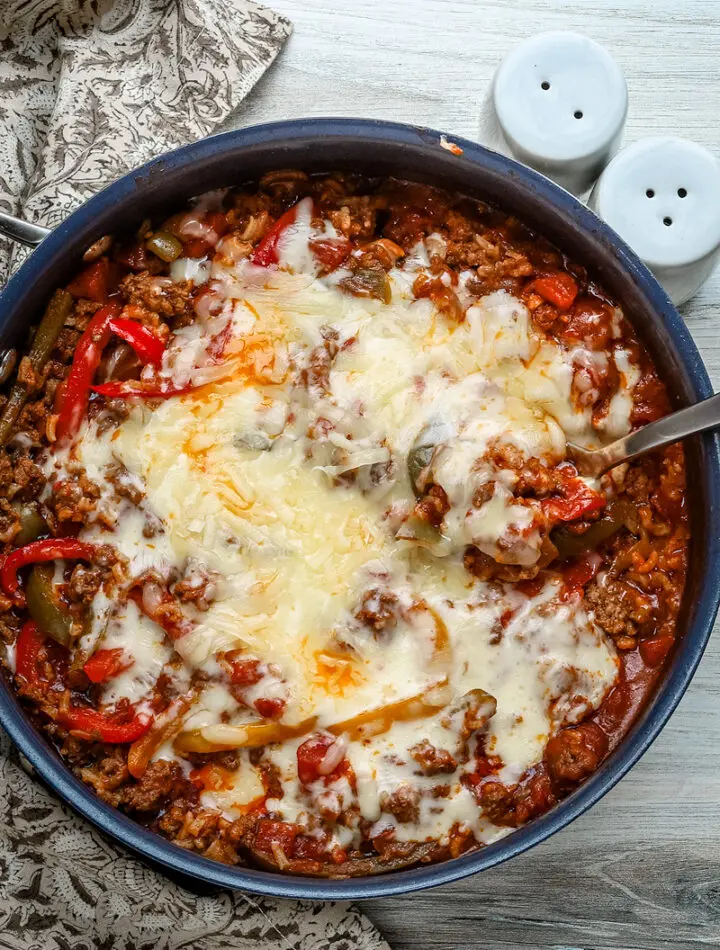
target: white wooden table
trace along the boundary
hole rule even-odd
[[[473,139],[480,137],[482,105],[496,64],[519,39],[545,29],[575,29],[586,33],[610,49],[624,71],[629,84],[630,108],[624,143],[648,134],[671,133],[687,136],[720,154],[720,0],[447,0],[264,0],[293,21],[296,29],[279,61],[244,104],[233,126],[312,115],[364,116],[423,124]],[[586,816],[527,855],[480,876],[416,896],[372,901],[363,906],[397,950],[456,950],[460,948],[586,950],[718,947],[720,943],[720,648],[716,633],[694,682],[662,736],[622,783]],[[712,375],[716,390],[720,387],[720,271],[683,311]]]

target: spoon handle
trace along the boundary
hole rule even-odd
[[[35,225],[4,212],[0,212],[0,234],[4,235],[12,240],[31,247],[37,246],[51,231],[47,228]]]
[[[672,413],[610,444],[592,454],[602,456],[599,474],[618,464],[622,461],[629,461],[647,452],[679,441],[689,436],[720,427],[720,393],[686,408]]]

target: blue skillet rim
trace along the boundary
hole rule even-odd
[[[575,820],[600,799],[630,770],[658,735],[683,696],[703,655],[720,601],[720,531],[706,530],[701,558],[705,566],[705,582],[670,676],[658,687],[650,708],[644,712],[615,752],[587,782],[547,814],[487,847],[448,861],[370,877],[341,880],[327,880],[224,865],[186,851],[145,828],[102,801],[72,773],[27,719],[4,677],[0,676],[0,723],[43,780],[75,810],[133,852],[183,879],[191,889],[195,882],[282,898],[348,900],[397,895],[448,883],[495,866],[530,849]],[[131,197],[139,185],[188,166],[205,162],[232,149],[309,139],[347,138],[359,146],[379,141],[414,147],[439,146],[440,131],[385,121],[344,118],[317,118],[269,123],[220,134],[160,156],[114,182],[85,203],[51,233],[20,268],[0,296],[0,312],[10,312],[20,304],[30,283],[40,281],[64,241],[78,231],[89,230],[99,213],[116,208]],[[571,195],[533,170],[473,142],[451,135],[450,139],[463,149],[462,161],[486,166],[530,187],[536,196],[578,229],[588,231],[610,247],[641,290],[684,367],[695,400],[712,395],[712,384],[690,333],[653,275],[618,235]],[[703,448],[709,513],[720,512],[720,437],[706,435]]]

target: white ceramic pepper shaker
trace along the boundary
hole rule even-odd
[[[574,194],[580,194],[590,188],[618,146],[627,111],[627,87],[619,67],[605,49],[587,37],[570,31],[554,31],[539,34],[522,42],[507,55],[496,72],[493,84],[493,104],[502,133],[514,157],[550,178]]]
[[[710,152],[693,142],[677,137],[648,137],[622,150],[606,168],[596,185],[590,199],[589,206],[626,241],[655,274],[674,303],[678,305],[689,299],[707,279],[720,258],[720,163]]]

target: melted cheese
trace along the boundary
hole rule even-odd
[[[265,804],[277,817],[311,828],[318,810],[331,815],[349,809],[334,838],[345,846],[357,838],[360,818],[394,830],[399,839],[444,838],[458,823],[486,842],[505,832],[488,822],[461,777],[473,769],[474,738],[461,735],[462,715],[451,710],[474,690],[485,690],[498,704],[485,730],[485,750],[501,760],[500,780],[512,783],[541,758],[549,735],[600,703],[618,673],[614,649],[577,600],[563,601],[553,580],[531,600],[508,586],[474,581],[462,567],[462,548],[471,541],[492,556],[507,532],[524,533],[528,564],[538,555],[528,509],[513,500],[511,473],[493,469],[494,494],[468,518],[471,493],[490,475],[476,461],[497,441],[553,464],[564,456],[566,438],[593,441],[590,412],[571,397],[574,369],[584,358],[534,333],[524,304],[502,290],[472,304],[462,324],[450,326],[429,301],[412,298],[412,281],[429,260],[423,244],[391,276],[391,304],[341,293],[342,272],[318,279],[309,249],[310,211],[301,208],[296,225],[280,244],[282,268],[268,270],[223,258],[212,265],[209,294],[198,322],[175,333],[162,369],[175,383],[197,388],[154,407],[134,403],[127,420],[102,434],[90,423],[70,453],[58,452],[47,464],[56,469],[79,464],[102,486],[108,465],[122,465],[145,496],[137,507],[105,490],[112,532],[97,519],[82,530],[83,539],[113,543],[127,561],[129,578],[153,577],[171,585],[193,565],[213,577],[213,595],[201,610],[185,604],[190,630],[170,647],[161,629],[129,602],[95,598],[92,628],[82,646],[122,647],[135,664],[105,687],[105,702],[147,700],[161,671],[169,672],[181,693],[200,670],[206,683],[184,721],[185,730],[214,729],[217,736],[257,720],[256,702],[279,700],[283,728],[346,730],[356,790],[345,780],[304,786],[298,781],[296,753],[303,734],[268,746],[264,755],[280,773],[284,795]],[[406,516],[414,502],[405,459],[420,431],[427,425],[443,426],[447,436],[434,473],[452,503],[443,558],[434,556],[396,537],[394,518]],[[203,794],[203,801],[234,817],[263,792],[260,778],[245,754],[228,788]],[[451,775],[423,775],[410,750],[424,739],[457,757],[458,770]],[[217,656],[230,650],[258,660],[259,681],[232,690]],[[626,431],[634,367],[615,354],[623,382],[608,415],[606,432]],[[382,590],[392,595],[395,614],[386,631],[363,625],[357,614],[365,596],[380,606]],[[400,822],[383,804],[409,785],[419,793],[416,818]],[[379,734],[355,729],[357,717],[378,721],[387,705],[396,711]],[[176,278],[205,279],[206,273],[177,264]],[[226,338],[222,359],[209,359],[209,341]],[[357,470],[357,476],[337,484],[335,477]],[[157,755],[175,755],[166,743]]]

